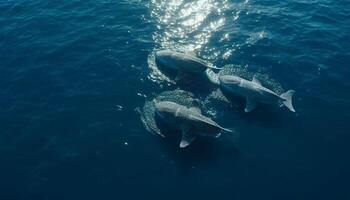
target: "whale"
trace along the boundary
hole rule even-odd
[[[223,127],[208,117],[204,116],[201,111],[198,104],[194,106],[189,108],[183,105],[170,101],[162,101],[155,104],[155,112],[163,121],[180,130],[182,135],[181,141],[179,147],[184,148],[188,146],[199,136],[205,136],[218,137],[221,135],[221,131],[228,132],[234,132],[231,130]]]
[[[292,104],[292,97],[295,92],[294,90],[290,90],[280,95],[277,94],[271,90],[263,86],[259,80],[254,76],[251,82],[250,81],[240,77],[231,75],[223,75],[219,77],[219,83],[222,88],[235,95],[240,96],[246,99],[246,105],[244,111],[249,112],[253,111],[259,103],[273,104],[277,104],[287,107],[290,111],[295,112],[295,110]]]
[[[214,69],[218,70],[222,69],[212,66],[205,61],[193,55],[174,51],[170,50],[160,50],[155,52],[155,59],[156,63],[169,69],[176,70],[177,72],[176,80],[184,79],[182,78],[188,73],[192,73],[196,74],[199,73],[203,73],[208,69]]]

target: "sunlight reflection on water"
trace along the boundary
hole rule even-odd
[[[222,59],[228,59],[235,51],[236,47],[230,41],[234,23],[238,19],[242,9],[249,1],[234,3],[224,0],[198,0],[194,1],[180,0],[151,0],[150,7],[151,16],[156,24],[157,29],[153,35],[153,39],[156,44],[154,50],[149,57],[148,61],[151,72],[149,79],[156,82],[163,82],[172,83],[169,79],[158,70],[154,62],[154,52],[159,49],[170,49],[187,53],[195,54],[209,61],[213,61],[220,57]],[[216,46],[210,45],[211,44],[216,44]]]
[[[154,51],[158,49],[171,49],[179,51],[195,53],[199,52],[208,42],[213,33],[225,24],[224,10],[228,8],[228,4],[226,0],[221,1],[209,0],[188,1],[180,0],[170,0],[166,1],[160,0],[151,0],[151,15],[157,23],[157,30],[152,37],[157,45]],[[170,82],[170,80],[161,73],[157,68],[154,62],[154,56],[150,55],[149,58],[149,65],[151,70],[150,79],[157,82],[162,81]]]
[[[156,0],[152,0],[151,13],[152,17],[158,22],[158,30],[154,35],[154,39],[159,46],[159,48],[179,49],[183,51],[198,51],[207,43],[212,34],[225,24],[225,20],[224,11],[228,8],[228,4],[226,0],[222,1],[208,0],[201,0],[188,2],[179,0],[166,1]]]

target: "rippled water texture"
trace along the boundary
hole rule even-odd
[[[291,199],[350,199],[348,183],[350,177],[349,136],[350,106],[350,4],[348,0],[284,0],[106,0],[1,0],[0,7],[0,200],[125,199]],[[234,74],[250,79],[257,74],[263,84],[279,93],[291,89],[297,90],[293,99],[296,114],[275,106],[259,106],[253,113],[244,113],[244,99],[229,99],[215,84],[190,78],[178,83],[160,71],[154,61],[154,53],[160,49],[171,49],[198,56],[217,67],[225,67],[219,74]],[[152,124],[152,100],[157,99],[174,99],[184,101],[189,97],[199,99],[204,114],[226,127],[234,129],[240,133],[238,146],[234,145],[229,136],[198,139],[186,149],[178,149],[178,137],[164,138],[150,134],[145,123]],[[215,80],[216,74],[209,74]]]

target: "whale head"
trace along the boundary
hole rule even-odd
[[[158,65],[168,66],[170,65],[171,67],[171,63],[172,63],[174,59],[173,56],[174,52],[170,50],[160,50],[155,53],[155,60]]]
[[[163,118],[174,117],[176,114],[177,110],[179,107],[179,105],[173,102],[167,101],[162,101],[155,104],[155,110],[158,115]]]
[[[239,87],[240,83],[241,85],[242,80],[241,78],[237,76],[227,75],[222,75],[224,76],[220,76],[219,79],[220,85],[224,86],[225,87],[232,88]]]

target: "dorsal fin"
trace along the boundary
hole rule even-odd
[[[261,83],[256,77],[255,75],[252,80],[252,82],[256,84],[261,85]]]
[[[195,57],[197,57],[197,51],[193,49],[191,50],[187,49],[183,51],[185,54]]]
[[[199,100],[195,99],[194,101],[193,99],[192,107],[190,108],[189,109],[196,112],[201,113],[200,103]]]
[[[199,107],[193,107],[189,108],[190,110],[201,114],[201,111]]]
[[[193,99],[192,103],[192,107],[199,107],[200,109],[201,106],[200,101],[197,99]]]

